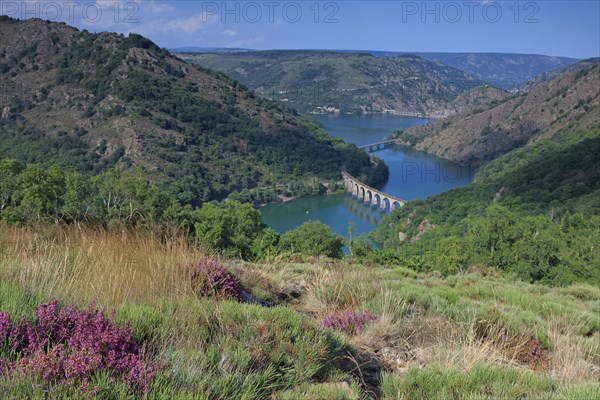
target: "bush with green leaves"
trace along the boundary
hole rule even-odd
[[[249,204],[243,204],[233,199],[222,203],[208,203],[193,212],[194,226],[196,238],[202,246],[220,252],[229,257],[237,257],[245,259],[260,258],[262,252],[276,244],[278,237],[266,225],[261,222],[260,213]]]
[[[326,225],[320,222],[307,222],[297,228],[282,235],[279,244],[280,249],[284,252],[309,256],[326,256],[332,258],[341,258],[344,244],[344,238],[336,234]]]

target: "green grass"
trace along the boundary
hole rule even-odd
[[[119,232],[51,231],[42,234],[16,228],[2,227],[0,249],[0,310],[30,317],[36,305],[54,299],[84,307],[92,298],[115,312],[116,321],[130,325],[136,338],[145,348],[148,361],[165,363],[146,398],[209,399],[360,399],[368,397],[366,389],[377,391],[386,399],[492,399],[503,398],[558,399],[590,399],[598,391],[600,374],[600,288],[582,284],[561,288],[527,284],[487,268],[447,277],[436,274],[420,274],[402,267],[384,267],[353,260],[312,259],[308,262],[291,262],[283,259],[254,264],[228,260],[227,264],[249,292],[276,303],[272,308],[197,297],[175,267],[198,256],[197,251],[176,241],[166,244],[143,233],[128,237]],[[83,398],[80,388],[70,388],[26,375],[10,379],[0,378],[0,389],[6,398]],[[380,317],[355,336],[320,328],[320,318],[326,313],[348,309],[369,311]],[[98,386],[97,398],[125,399],[135,396],[129,388],[98,374],[90,387]],[[534,339],[539,341],[544,355],[534,363],[521,360]],[[413,355],[398,366],[382,357],[385,348]],[[295,288],[302,296],[286,300],[280,295]],[[112,276],[111,284],[100,283]],[[150,273],[153,279],[141,278]]]
[[[387,373],[383,375],[383,398],[388,399],[400,399],[421,400],[438,399],[442,400],[465,399],[491,399],[495,400],[506,399],[537,399],[590,400],[596,398],[600,395],[600,383],[596,382],[583,385],[560,385],[550,379],[528,371],[500,367],[478,366],[468,372],[444,369],[433,366],[422,369],[412,368],[403,378]]]

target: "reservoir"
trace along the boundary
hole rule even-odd
[[[467,167],[461,167],[447,160],[400,146],[394,146],[372,153],[384,160],[389,167],[390,172],[388,181],[381,184],[376,188],[388,194],[407,200],[421,199],[469,184],[472,180],[474,171]],[[355,234],[368,233],[375,229],[378,222],[385,212],[366,205],[349,194],[339,194],[328,196],[314,196],[297,199],[289,202],[267,206],[261,209],[263,222],[280,233],[284,233],[308,221],[319,221],[330,226],[333,231],[346,237],[350,222],[355,223]],[[395,131],[427,123],[427,119],[410,118],[384,114],[371,115],[322,115],[315,117],[329,134],[360,146],[378,142]]]

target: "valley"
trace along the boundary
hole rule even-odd
[[[271,4],[279,16],[251,13],[256,4],[171,1],[88,2],[81,17],[71,16],[60,3],[33,0],[20,4],[0,4],[0,398],[14,399],[387,400],[473,399],[590,400],[600,397],[600,106],[599,4],[592,2],[476,3],[482,18],[448,14],[451,3],[365,2]]]

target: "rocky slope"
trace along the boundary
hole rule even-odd
[[[543,83],[548,82],[568,72],[579,71],[587,69],[600,62],[600,58],[590,58],[568,66],[556,69],[554,69],[537,76],[529,81],[519,89],[523,92],[529,92],[535,87]]]
[[[546,72],[559,68],[563,68],[580,61],[573,58],[523,54],[495,53],[415,53],[423,58],[440,62],[469,73],[481,80],[507,90],[517,90],[528,81]]]
[[[539,85],[526,94],[512,97],[489,109],[478,109],[469,111],[434,122],[425,126],[411,128],[395,135],[401,143],[465,164],[480,164],[518,147],[552,136],[562,130],[573,128],[592,128],[600,125],[600,64],[596,64],[584,70],[568,72],[549,82]]]

